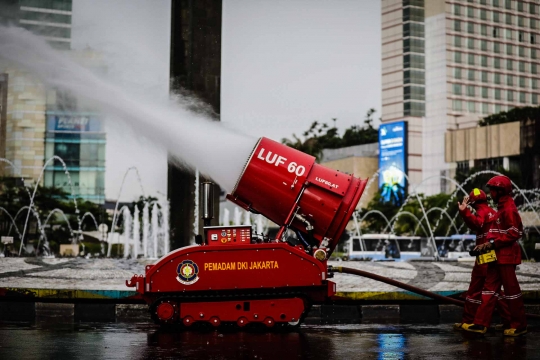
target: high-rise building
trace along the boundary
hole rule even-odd
[[[424,45],[425,41],[424,22],[424,0],[419,0],[382,0],[382,122],[390,122],[404,120],[408,122],[408,151],[407,158],[409,183],[419,183],[422,179],[422,138],[423,118],[425,114],[425,64]]]
[[[409,176],[413,185],[425,181],[420,191],[431,194],[449,190],[452,184],[439,176],[453,177],[455,167],[461,165],[444,163],[445,131],[474,127],[481,117],[520,106],[538,105],[538,68],[540,64],[538,44],[540,37],[540,10],[538,1],[490,0],[382,0],[382,34],[383,122],[405,120],[409,122]]]
[[[0,0],[0,5],[2,9],[4,21],[25,28],[34,33],[42,36],[54,47],[60,49],[70,49],[71,45],[72,5],[72,0]]]
[[[106,137],[98,114],[69,93],[61,89],[48,87],[31,74],[13,64],[0,64],[0,157],[4,157],[13,163],[15,167],[0,166],[0,175],[11,176],[20,176],[28,182],[39,181],[44,186],[61,188],[69,194],[73,191],[75,197],[103,204],[105,200],[105,153]],[[99,57],[92,51],[75,52],[69,51],[71,47],[71,20],[72,0],[0,0],[1,13],[0,18],[1,22],[25,28],[46,40],[52,47],[65,52],[65,56],[69,56],[91,67],[102,68]],[[43,164],[55,156],[58,157],[48,162],[42,175]]]

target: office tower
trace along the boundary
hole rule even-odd
[[[439,175],[453,178],[456,166],[468,166],[468,164],[449,164],[444,162],[444,133],[448,131],[478,126],[478,120],[488,115],[520,106],[538,106],[538,46],[540,18],[538,1],[494,0],[428,0],[382,0],[383,58],[383,122],[405,120],[409,122],[409,175],[413,184],[426,181],[419,191],[430,194],[451,190],[451,183]]]

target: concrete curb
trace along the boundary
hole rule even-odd
[[[102,290],[80,289],[47,289],[25,288],[0,288],[0,301],[6,300],[8,301],[17,299],[24,300],[67,301],[100,301],[107,300],[118,303],[122,302],[129,303],[143,303],[143,300],[137,292],[130,290]],[[415,293],[407,291],[359,291],[355,292],[337,292],[335,298],[335,302],[366,302],[364,301],[383,302],[422,301],[431,300],[431,299]],[[525,301],[536,302],[540,302],[540,290],[525,290],[521,292]],[[464,293],[464,291],[434,291],[434,293],[444,296],[457,297]]]
[[[55,303],[33,302],[20,302],[2,301],[0,305],[0,322],[31,322],[64,323],[93,322],[128,322],[151,323],[147,305],[139,304],[85,303]],[[387,305],[323,305],[313,306],[305,320],[307,325],[332,324],[380,323],[400,323],[404,324],[425,323],[436,323],[459,322],[462,315],[462,308],[453,305],[417,304]],[[527,313],[540,314],[540,305],[525,305]]]

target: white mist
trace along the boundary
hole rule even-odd
[[[174,102],[157,100],[150,94],[140,94],[135,91],[127,92],[103,77],[97,75],[70,59],[67,54],[53,50],[41,39],[25,30],[13,27],[0,27],[0,61],[6,61],[12,66],[25,69],[49,86],[65,90],[88,102],[105,114],[105,118],[119,119],[120,123],[114,126],[124,126],[141,136],[166,149],[184,165],[192,168],[196,167],[204,174],[209,176],[230,193],[233,188],[257,140],[242,134],[237,130],[231,129],[218,122],[211,121],[202,115],[191,112]],[[156,176],[165,176],[165,174],[156,174]]]

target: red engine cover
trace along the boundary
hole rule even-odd
[[[314,236],[320,243],[325,237],[331,239],[329,249],[333,250],[354,210],[366,185],[367,180],[361,180],[350,175],[315,164],[314,157],[266,138],[261,138],[257,144],[242,173],[233,191],[227,198],[248,210],[260,213],[280,226],[287,225],[305,231],[306,225],[293,217],[294,213],[298,210],[298,214],[303,215],[314,227]]]
[[[172,292],[247,289],[301,287],[322,285],[326,277],[326,264],[317,260],[303,251],[283,243],[262,244],[217,246],[191,246],[176,250],[170,253],[154,265],[148,267],[145,281],[146,285],[145,292],[159,293]]]

